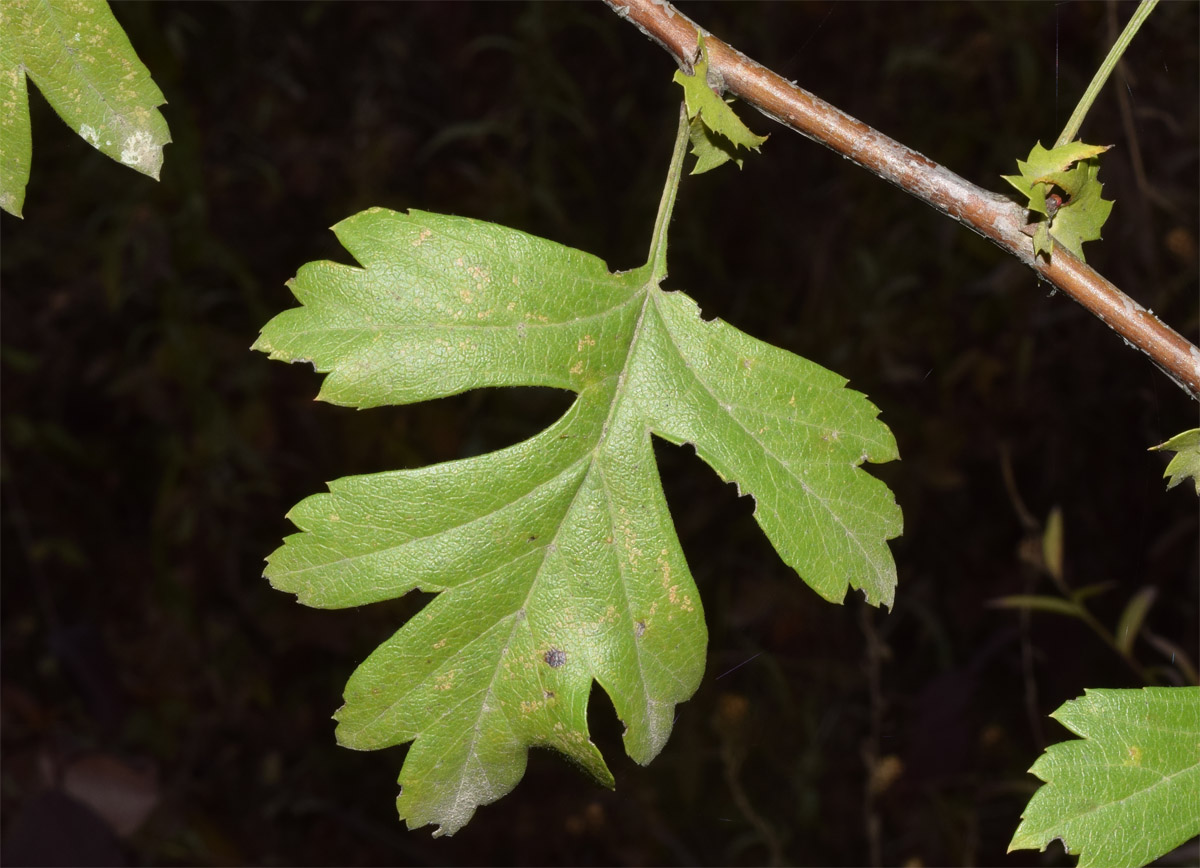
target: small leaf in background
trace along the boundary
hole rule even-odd
[[[1200,687],[1149,687],[1138,690],[1097,689],[1085,691],[1084,697],[1067,702],[1050,715],[1082,739],[1051,745],[1029,771],[1045,782],[1028,804],[1008,849],[1044,849],[1054,838],[1061,839],[1067,852],[1080,855],[1079,866],[1142,866],[1200,834]]]
[[[1117,587],[1118,583],[1114,580],[1108,580],[1095,583],[1076,589],[1071,592],[1071,599],[1078,603],[1081,603],[1089,598],[1103,594]]]
[[[708,56],[703,33],[698,38],[699,60],[695,61],[693,74],[687,75],[677,70],[672,79],[683,87],[688,118],[692,121],[690,136],[697,162],[691,174],[700,174],[732,160],[741,168],[743,160],[736,155],[738,146],[757,151],[768,137],[753,134],[737,116],[728,103],[710,88],[707,80],[708,70]]]
[[[1200,495],[1200,429],[1192,429],[1176,435],[1166,442],[1150,448],[1151,451],[1169,450],[1177,453],[1171,460],[1163,474],[1164,478],[1170,477],[1166,488],[1169,490],[1189,478],[1193,480],[1197,495]]]
[[[1081,608],[1077,602],[1059,597],[1044,595],[1009,595],[991,600],[988,605],[993,608],[1024,609],[1039,611],[1076,617],[1081,617]]]
[[[301,529],[267,560],[269,581],[313,607],[354,607],[422,590],[438,596],[359,666],[347,686],[336,735],[344,746],[369,750],[413,741],[400,776],[399,812],[411,828],[436,822],[439,834],[453,834],[482,806],[511,791],[523,774],[529,746],[554,746],[609,787],[613,779],[587,731],[587,704],[594,680],[605,689],[625,727],[625,751],[643,765],[660,752],[672,729],[675,705],[694,694],[704,670],[707,640],[700,599],[676,535],[658,476],[651,435],[688,445],[724,479],[755,500],[755,518],[781,556],[823,598],[840,602],[849,588],[862,589],[869,603],[892,605],[897,573],[886,541],[901,533],[901,514],[888,488],[859,465],[897,458],[895,441],[871,404],[836,374],[716,320],[705,320],[689,296],[660,289],[650,265],[614,275],[594,256],[494,224],[415,211],[399,213],[377,207],[340,222],[333,231],[362,267],[322,262],[306,264],[290,285],[302,306],[282,313],[265,326],[255,348],[286,361],[307,361],[327,374],[319,398],[360,408],[428,400],[482,387],[536,385],[575,391],[576,402],[549,429],[508,449],[435,466],[341,479],[294,508],[288,517]]]
[[[1099,165],[1098,156],[1112,147],[1091,145],[1076,141],[1048,150],[1036,143],[1026,161],[1017,160],[1019,175],[1001,176],[1028,199],[1027,208],[1048,218],[1038,222],[1034,236],[1034,253],[1050,255],[1053,245],[1051,239],[1063,245],[1081,260],[1085,259],[1082,248],[1083,242],[1100,239],[1102,228],[1111,212],[1114,202],[1101,198],[1102,185],[1098,180]]]
[[[1127,657],[1131,656],[1133,646],[1141,630],[1142,625],[1157,596],[1157,589],[1151,585],[1142,588],[1132,597],[1120,616],[1114,638],[1121,653]]]
[[[163,146],[170,141],[167,125],[157,107],[166,101],[135,53],[124,32],[103,0],[65,0],[53,3],[42,0],[6,0],[0,9],[0,208],[21,217],[31,161],[31,138],[26,77],[31,78],[60,117],[80,136],[107,156],[157,180],[163,159]]]
[[[1048,516],[1042,538],[1043,564],[1052,577],[1061,582],[1063,578],[1063,521],[1061,507],[1055,506]]]

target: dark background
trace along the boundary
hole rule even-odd
[[[1145,450],[1197,422],[1196,404],[1099,322],[980,238],[826,150],[740,107],[751,128],[772,135],[759,158],[684,182],[672,230],[670,287],[688,290],[706,313],[841,372],[880,407],[904,459],[878,469],[905,511],[905,535],[893,543],[901,580],[892,613],[822,603],[775,555],[741,500],[688,450],[658,444],[665,489],[708,614],[708,673],[657,761],[642,769],[623,756],[613,710],[600,689],[592,693],[592,731],[618,779],[615,793],[600,789],[555,755],[534,750],[523,783],[450,840],[404,830],[392,804],[405,747],[365,755],[336,747],[330,718],[352,669],[423,602],[411,599],[350,611],[308,611],[261,580],[262,561],[291,529],[283,514],[330,478],[460,458],[526,438],[564,411],[569,394],[532,390],[484,390],[422,405],[357,412],[312,402],[320,382],[308,367],[276,364],[248,350],[262,324],[294,301],[283,283],[309,259],[348,259],[326,227],[365,207],[420,208],[500,222],[599,254],[616,270],[643,262],[677,116],[672,60],[601,4],[118,4],[115,12],[170,102],[164,109],[173,136],[159,185],[98,155],[32,96],[34,161],[23,221],[3,218],[2,827],[7,865],[54,858],[137,864],[764,864],[1071,864],[1056,843],[1047,854],[1004,851],[1036,781],[1025,773],[1044,746],[1069,734],[1044,716],[1088,687],[1136,687],[1145,682],[1081,622],[988,607],[1002,594],[1056,591],[1036,563],[1040,525],[1055,505],[1063,510],[1067,582],[1112,584],[1090,604],[1109,630],[1136,592],[1157,589],[1147,627],[1195,656],[1197,644],[1197,502],[1189,484],[1164,492],[1165,455]],[[1050,145],[1103,56],[1134,4],[815,3],[684,5],[684,11],[750,56],[975,182],[997,191],[1036,139]],[[1088,262],[1191,339],[1197,340],[1198,4],[1162,3],[1083,126],[1084,140],[1114,145],[1100,175],[1117,208]],[[130,828],[120,840],[58,792],[91,792]],[[1180,683],[1182,671],[1143,638],[1133,652],[1161,683]]]

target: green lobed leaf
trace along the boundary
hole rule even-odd
[[[1047,783],[1038,789],[1027,806],[1008,849],[1043,849],[1057,837],[1069,853],[1080,855],[1079,866],[1140,866],[1148,863],[1200,833],[1200,687],[1149,687],[1138,690],[1086,690],[1084,697],[1067,702],[1051,715],[1082,739],[1051,745],[1029,771]]]
[[[1026,161],[1018,160],[1019,176],[1001,176],[1028,199],[1027,209],[1048,218],[1038,222],[1034,236],[1034,253],[1050,255],[1055,240],[1081,259],[1085,259],[1082,242],[1101,239],[1101,228],[1110,216],[1114,202],[1102,199],[1102,184],[1098,181],[1099,163],[1097,157],[1112,146],[1090,145],[1077,141],[1047,150],[1037,142]],[[1064,203],[1059,207],[1050,207],[1047,199],[1055,190]]]
[[[738,146],[757,151],[768,137],[753,134],[738,117],[729,104],[710,88],[708,81],[708,56],[704,35],[700,34],[698,38],[699,59],[694,63],[691,76],[677,70],[672,79],[683,87],[688,119],[692,121],[690,136],[697,162],[691,174],[702,174],[732,159],[741,168],[743,160],[736,155]]]
[[[1177,453],[1171,460],[1163,474],[1165,478],[1170,478],[1166,488],[1169,490],[1189,478],[1194,482],[1197,495],[1200,495],[1200,429],[1192,429],[1174,436],[1166,442],[1151,448],[1151,451],[1164,450],[1173,451]]]
[[[755,517],[783,559],[823,597],[838,602],[852,586],[873,603],[891,605],[897,575],[886,541],[901,532],[901,515],[889,490],[859,465],[897,458],[895,442],[872,405],[836,374],[716,320],[706,321],[687,295],[661,290],[650,266],[614,275],[594,256],[500,226],[443,215],[370,209],[338,224],[333,231],[362,267],[323,262],[306,264],[289,285],[303,306],[282,313],[266,325],[255,347],[278,360],[310,362],[326,376],[319,398],[357,408],[426,400],[486,386],[540,385],[572,390],[579,396],[562,418],[537,436],[501,451],[434,466],[341,479],[288,514],[300,530],[269,558],[266,574],[274,586],[315,607],[353,607],[423,589],[438,596],[358,667],[347,686],[336,735],[343,745],[365,750],[413,741],[400,775],[399,811],[411,828],[436,822],[439,834],[453,834],[482,806],[510,791],[521,778],[530,746],[553,746],[611,787],[612,777],[587,733],[586,706],[593,679],[606,689],[625,728],[625,751],[646,764],[663,748],[672,727],[675,705],[693,695],[704,671],[706,637],[701,602],[678,542],[657,473],[651,435],[694,447],[702,459],[756,502]]]
[[[1017,160],[1019,176],[1001,176],[1025,196],[1031,198],[1030,209],[1047,216],[1044,193],[1039,196],[1036,187],[1045,177],[1068,169],[1075,163],[1096,157],[1108,150],[1111,146],[1088,145],[1080,141],[1076,141],[1047,150],[1038,141],[1033,147],[1026,161]]]
[[[730,140],[712,131],[700,118],[696,117],[691,120],[689,126],[689,140],[692,146],[692,154],[697,158],[690,175],[702,174],[731,161],[741,169],[745,159],[738,155],[736,147]]]
[[[1086,260],[1082,248],[1083,241],[1100,240],[1102,227],[1109,217],[1114,203],[1101,197],[1103,185],[1098,181],[1099,164],[1095,159],[1078,164],[1074,169],[1045,176],[1038,186],[1040,190],[1047,184],[1065,191],[1069,198],[1063,206],[1058,208],[1049,225],[1051,236],[1082,260]]]
[[[6,0],[0,6],[0,208],[21,217],[31,161],[31,141],[26,76],[32,78],[59,116],[93,147],[130,168],[157,179],[163,160],[163,146],[170,141],[167,125],[157,107],[166,101],[103,0]]]

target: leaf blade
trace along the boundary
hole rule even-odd
[[[311,362],[319,373],[328,373],[318,399],[345,406],[364,408],[429,400],[484,386],[537,385],[577,390],[619,366],[625,346],[620,340],[637,312],[635,295],[644,279],[643,270],[612,276],[600,259],[530,235],[477,221],[411,210],[407,215],[375,207],[336,224],[333,231],[360,263],[357,267],[328,262],[308,263],[288,285],[304,306],[281,313],[266,325],[253,347],[278,360]],[[545,294],[542,280],[570,286],[571,293]],[[380,289],[379,274],[387,274],[392,282]],[[564,355],[563,348],[574,344],[576,352]]]
[[[1066,703],[1050,715],[1082,739],[1051,745],[1029,771],[1046,782],[1031,798],[1008,849],[1044,849],[1052,839],[1061,837],[1068,852],[1080,854],[1079,866],[1144,865],[1200,832],[1200,688],[1146,688],[1139,690],[1086,690],[1084,696]]]
[[[849,586],[861,588],[873,605],[891,605],[894,598],[895,567],[884,541],[900,534],[900,512],[886,486],[856,469],[865,461],[884,462],[899,457],[894,440],[886,427],[873,424],[878,411],[859,394],[845,389],[845,379],[806,360],[756,340],[719,320],[703,321],[696,303],[678,292],[660,296],[657,307],[685,366],[696,380],[689,416],[661,434],[674,442],[695,442],[698,454],[725,479],[756,493],[755,518],[784,560],[827,600],[841,602]],[[820,546],[784,516],[787,505],[802,505],[815,527]],[[856,502],[841,504],[855,516],[846,518],[828,504],[839,501],[839,491],[854,489]],[[794,469],[806,463],[821,468],[819,478],[807,477]],[[662,384],[664,389],[681,390],[679,380]],[[846,573],[858,577],[847,583]]]
[[[1172,489],[1188,478],[1192,479],[1195,485],[1196,494],[1200,496],[1200,429],[1191,429],[1174,436],[1164,443],[1151,447],[1151,451],[1167,450],[1176,452],[1163,473],[1163,478],[1168,478],[1167,489]]]
[[[1035,254],[1051,256],[1053,248],[1053,240],[1058,241],[1080,259],[1085,260],[1082,242],[1101,239],[1101,228],[1109,217],[1114,203],[1101,197],[1102,185],[1098,179],[1099,155],[1112,148],[1075,141],[1049,149],[1036,142],[1026,160],[1017,160],[1019,175],[1000,176],[1028,199],[1027,206],[1030,211],[1045,216],[1037,223],[1033,242]],[[1065,196],[1067,201],[1050,204],[1051,193],[1056,186]]]
[[[26,188],[29,180],[32,156],[32,145],[26,76],[24,69],[13,55],[8,40],[0,40],[0,208],[17,217],[22,217]],[[0,9],[0,16],[12,15],[11,11]]]
[[[887,490],[860,469],[861,462],[895,457],[895,442],[862,396],[845,389],[845,379],[718,322],[705,323],[690,298],[660,290],[648,267],[611,275],[597,258],[512,230],[460,218],[372,209],[340,223],[335,231],[359,264],[310,263],[290,285],[303,306],[282,313],[265,326],[255,348],[284,361],[309,361],[327,375],[320,397],[357,408],[408,402],[490,385],[555,385],[578,393],[561,419],[539,434],[505,450],[435,466],[338,480],[288,514],[299,529],[268,559],[267,578],[308,605],[342,608],[395,597],[417,588],[438,596],[365,661],[350,679],[338,718],[338,741],[361,750],[414,740],[401,772],[398,808],[411,827],[437,822],[439,834],[451,834],[520,780],[529,746],[552,745],[608,786],[612,776],[587,734],[586,707],[593,680],[602,684],[624,724],[626,753],[647,764],[667,743],[676,705],[694,694],[704,671],[706,635],[700,599],[676,535],[655,466],[651,435],[695,443],[704,460],[771,506],[774,522],[758,519],[781,553],[823,597],[840,600],[848,586],[863,587],[872,603],[891,602],[896,574],[885,541],[900,532],[899,511]],[[858,553],[817,569],[812,540],[822,535],[785,508],[799,488],[776,484],[798,462],[831,486],[857,491],[826,507],[883,555],[873,566]],[[824,418],[853,411],[843,439],[822,440]],[[727,404],[720,427],[700,423],[715,402]],[[866,525],[854,509],[878,498]],[[748,432],[747,425],[769,419],[777,430]],[[396,363],[404,354],[431,357],[425,364]]]
[[[701,174],[732,160],[741,168],[742,159],[736,156],[739,147],[757,151],[768,137],[755,135],[740,119],[725,100],[708,86],[708,56],[704,35],[698,34],[698,56],[689,75],[678,69],[672,79],[683,88],[688,119],[692,121],[690,136],[697,162],[690,174]]]
[[[0,205],[19,216],[28,177],[29,121],[24,79],[27,73],[62,119],[88,143],[116,161],[157,180],[163,163],[163,147],[170,142],[169,128],[157,107],[166,101],[106,3],[95,0],[69,0],[53,3],[43,0],[8,0],[0,11],[0,33],[6,46],[0,56],[0,78],[4,78],[3,97],[6,120],[0,140],[4,170],[0,188]]]

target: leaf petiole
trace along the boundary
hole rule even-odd
[[[1135,35],[1157,4],[1159,0],[1141,0],[1141,2],[1098,70],[1073,112],[1055,144],[1056,147],[1075,141],[1084,118]]]
[[[653,232],[647,264],[651,266],[651,280],[657,285],[667,276],[666,258],[668,229],[679,186],[689,139],[689,121],[685,104],[681,102],[679,125],[671,161]]]

